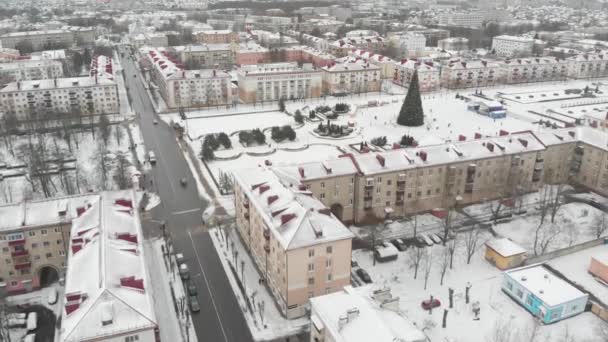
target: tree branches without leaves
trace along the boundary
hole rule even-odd
[[[408,250],[409,255],[408,259],[410,263],[409,267],[414,269],[414,279],[416,279],[420,265],[423,259],[425,252],[424,254],[424,249],[420,248],[413,247]]]
[[[475,253],[478,246],[481,233],[478,227],[474,227],[474,228],[464,233],[464,242],[467,259],[467,264],[470,264],[472,257]]]
[[[594,218],[593,223],[591,226],[592,231],[595,237],[598,239],[603,235],[607,233],[608,233],[608,216],[605,212],[601,211],[601,212],[596,213]]]
[[[428,281],[431,271],[433,263],[433,252],[428,249],[424,249],[425,253],[424,254],[423,262],[424,280],[424,288],[426,291],[427,287]]]

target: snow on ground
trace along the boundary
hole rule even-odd
[[[586,204],[574,202],[562,205],[556,215],[554,224],[551,224],[550,212],[547,214],[544,225],[539,234],[539,242],[551,240],[545,252],[549,252],[574,245],[593,240],[595,239],[593,228],[595,216],[602,213],[600,210]],[[529,254],[534,256],[534,240],[535,232],[540,223],[540,216],[537,214],[518,217],[509,222],[497,224],[493,229],[499,234],[512,240],[528,250]],[[540,254],[540,245],[538,249]]]
[[[479,342],[498,341],[492,336],[497,326],[504,327],[513,334],[512,339],[499,341],[530,341],[528,335],[534,323],[532,316],[522,307],[517,304],[501,291],[502,273],[483,258],[484,242],[492,236],[485,231],[481,236],[470,264],[466,265],[466,254],[461,233],[458,237],[460,242],[456,250],[453,270],[448,270],[445,276],[444,283],[440,286],[440,262],[444,247],[437,245],[426,249],[432,255],[427,290],[424,289],[425,262],[421,263],[416,280],[413,276],[414,269],[410,267],[412,258],[410,252],[414,247],[404,252],[400,252],[397,260],[385,263],[378,263],[373,267],[372,253],[366,250],[353,250],[353,258],[369,273],[377,287],[389,286],[393,294],[400,297],[400,306],[402,313],[410,319],[429,336],[431,341],[470,342]],[[606,324],[589,311],[580,315],[551,325],[538,327],[540,333],[534,341],[560,341],[567,328],[570,336],[575,336],[574,341],[601,342],[600,338],[594,334],[593,327],[599,324]],[[441,307],[433,310],[431,315],[419,306],[423,300],[427,299],[432,295],[441,301]],[[449,306],[448,288],[454,288],[454,308],[449,310],[446,329],[441,327],[443,310]],[[476,321],[472,312],[472,303],[477,301],[480,307],[480,320]],[[470,304],[465,304],[465,290],[468,281],[471,285],[470,295],[471,299]]]
[[[99,130],[96,130],[94,137],[89,129],[71,134],[71,141],[72,151],[69,150],[68,143],[63,139],[52,134],[45,134],[41,136],[41,145],[46,147],[46,160],[72,157],[76,159],[75,165],[71,163],[67,164],[75,166],[75,170],[67,170],[65,180],[59,174],[51,175],[52,182],[50,190],[52,196],[69,195],[68,186],[72,187],[75,193],[81,193],[103,189],[103,181],[100,155],[102,150],[106,152],[107,179],[105,189],[117,189],[118,187],[115,179],[116,161],[119,154],[123,155],[129,162],[133,163],[132,153],[129,149],[130,143],[126,130],[123,125],[111,125],[107,145],[103,145]],[[34,178],[36,190],[34,192],[32,186],[24,176],[5,178],[0,182],[0,203],[8,203],[17,202],[31,198],[44,198],[39,182]],[[13,156],[3,139],[0,143],[0,160],[10,165],[26,165],[29,153],[29,136],[12,136]],[[10,170],[1,170],[0,172],[26,172],[28,168],[22,167]],[[32,137],[32,145],[38,146],[39,137]]]
[[[244,312],[244,316],[252,336],[255,341],[268,341],[290,336],[297,334],[308,328],[309,322],[309,318],[307,316],[293,320],[287,320],[280,312],[271,295],[266,287],[258,282],[261,277],[254,265],[253,261],[237,236],[238,232],[234,231],[230,234],[229,240],[234,241],[234,247],[238,252],[239,260],[245,261],[245,269],[244,273],[245,277],[244,285],[249,299],[255,293],[255,302],[251,304],[254,308],[254,312],[250,312],[228,263],[228,258],[232,259],[232,253],[228,252],[222,236],[217,229],[211,229],[209,233],[214,246],[220,259],[225,272],[239,305]],[[263,302],[264,310],[262,315],[260,311],[259,304]]]

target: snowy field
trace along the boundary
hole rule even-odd
[[[371,252],[363,250],[353,250],[353,257],[369,274],[378,288],[386,286],[391,288],[393,294],[400,297],[400,306],[402,313],[410,319],[429,336],[431,341],[474,342],[565,341],[566,332],[572,339],[567,341],[586,342],[602,342],[601,338],[594,333],[594,327],[601,324],[606,324],[590,312],[547,326],[537,326],[537,338],[530,338],[536,323],[530,314],[501,291],[500,285],[502,278],[501,272],[483,259],[484,242],[492,236],[484,232],[479,238],[476,251],[472,258],[471,263],[467,265],[463,234],[458,235],[459,242],[455,252],[453,269],[446,272],[443,285],[440,284],[442,258],[445,249],[439,244],[425,249],[431,257],[423,260],[418,271],[417,279],[414,279],[414,270],[411,266],[413,248],[399,254],[398,259],[387,263],[377,263],[374,267]],[[433,310],[431,314],[420,307],[420,303],[432,295],[441,301],[441,307]],[[449,307],[448,291],[449,287],[454,289],[454,308],[449,310],[446,328],[441,328],[443,309]],[[480,319],[475,321],[471,303],[478,301],[480,308]],[[465,290],[468,281],[471,285],[470,295],[471,299],[470,304],[465,304]],[[429,270],[428,283],[425,289],[425,269]]]
[[[34,199],[108,189],[119,189],[118,183],[124,180],[119,174],[121,167],[126,167],[125,174],[132,172],[133,158],[129,149],[130,143],[126,128],[121,125],[110,125],[106,144],[102,139],[98,129],[93,134],[88,130],[71,133],[69,140],[57,134],[46,134],[38,136],[13,136],[8,144],[6,139],[0,139],[0,160],[7,164],[7,168],[0,168],[0,172],[3,176],[0,180],[0,203],[18,202],[24,199]],[[43,187],[41,177],[30,177],[27,166],[33,162],[31,150],[39,151],[40,160],[46,160],[42,167],[54,170],[45,182],[46,191]],[[64,163],[63,168],[52,160],[64,160],[75,159],[75,162]],[[12,175],[25,173],[25,177]]]
[[[594,228],[596,217],[602,214],[602,211],[586,204],[582,203],[569,203],[561,206],[556,215],[554,223],[551,223],[550,213],[548,214],[542,227],[539,232],[537,251],[541,254],[541,244],[547,243],[545,253],[596,239]],[[493,228],[497,233],[512,240],[520,245],[528,251],[530,255],[534,255],[534,239],[536,230],[540,224],[540,215],[526,215],[528,216],[517,217],[510,222],[498,224]]]

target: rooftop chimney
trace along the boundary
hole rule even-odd
[[[269,206],[270,205],[276,201],[277,199],[278,201],[279,196],[277,195],[272,195],[267,198],[267,202]]]
[[[380,155],[376,155],[376,158],[381,166],[384,167],[385,167],[385,159],[384,157]]]
[[[482,137],[483,136],[479,133],[475,133],[475,134],[474,138],[477,139],[481,139]]]
[[[486,146],[489,151],[492,152],[494,151],[494,145],[492,143],[488,142],[487,142],[485,146]]]
[[[427,160],[427,153],[424,151],[420,151],[419,154],[420,159],[424,162],[428,161]]]
[[[303,168],[304,167],[299,167],[298,170],[299,173],[301,178],[305,178],[305,172]]]
[[[518,139],[521,144],[525,147],[527,148],[528,144],[528,141],[525,139],[519,138],[521,139]]]

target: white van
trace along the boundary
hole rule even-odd
[[[48,297],[48,303],[49,305],[53,305],[57,303],[57,296],[58,298],[57,290],[56,288],[52,288],[49,290]]]
[[[149,161],[151,164],[155,164],[156,163],[156,159],[154,151],[149,151],[148,153],[148,157]]]

